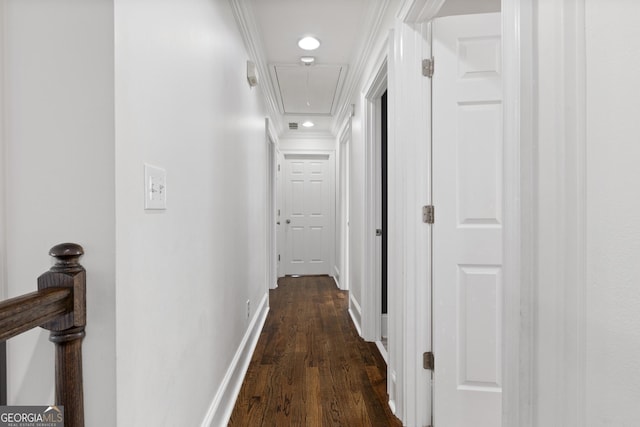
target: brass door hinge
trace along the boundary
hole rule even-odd
[[[423,222],[429,224],[434,224],[435,220],[435,209],[433,205],[426,205],[428,206],[423,206]]]
[[[432,78],[434,73],[434,58],[432,57],[433,58],[423,59],[422,64],[422,72],[423,76],[430,78]]]
[[[423,355],[423,365],[424,369],[429,370],[434,370],[434,365],[435,361],[434,360],[434,356],[432,352],[425,352]]]

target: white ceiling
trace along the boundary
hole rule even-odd
[[[381,25],[386,15],[395,14],[402,1],[398,0],[230,0],[251,57],[256,62],[260,84],[266,96],[276,130],[281,138],[302,137],[334,137],[342,121],[348,112],[366,59],[373,54],[373,42],[381,31],[387,31]],[[495,11],[500,10],[500,0],[423,0],[414,2],[429,11],[438,3],[438,16]],[[303,50],[297,46],[298,39],[309,35],[319,38],[321,45],[317,50],[311,52]],[[309,119],[316,124],[312,129],[299,126],[297,130],[290,130],[290,123],[300,124]],[[307,67],[301,63],[300,56],[315,56],[315,64]]]
[[[275,119],[280,137],[318,137],[335,136],[340,114],[348,109],[357,79],[366,58],[370,53],[372,42],[379,30],[381,17],[396,0],[232,0],[234,5],[243,35],[254,51],[260,76],[260,85],[268,85],[265,91],[273,97],[273,107],[279,115]],[[298,39],[310,35],[318,38],[322,44],[316,51],[305,51],[297,46]],[[289,130],[289,123],[301,123],[309,119],[316,124],[312,129],[299,126],[298,130]],[[315,56],[315,64],[307,67],[301,63],[300,56]]]
[[[346,65],[338,65],[320,64],[312,65],[290,64],[276,64],[271,67],[273,79],[275,83],[281,113],[291,115],[302,115],[308,118],[317,115],[324,115],[331,116],[335,110],[338,95],[348,68]]]

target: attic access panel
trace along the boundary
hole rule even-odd
[[[346,65],[317,65],[307,66],[295,64],[272,65],[272,70],[283,115],[284,114],[331,115],[334,111],[335,106],[346,72]]]

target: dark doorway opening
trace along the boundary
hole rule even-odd
[[[387,272],[387,236],[388,232],[387,221],[387,91],[385,91],[381,98],[381,207],[382,211],[381,213],[382,239],[381,244],[382,248],[381,252],[381,269],[382,307],[382,314],[387,314],[388,310],[388,295]]]

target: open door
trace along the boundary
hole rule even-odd
[[[433,51],[436,67],[433,79],[433,197],[437,217],[433,229],[433,351],[435,356],[433,413],[435,426],[460,427],[495,427],[501,425],[502,371],[501,351],[502,343],[502,238],[503,234],[502,169],[503,140],[502,133],[501,24],[500,13],[437,18],[433,24]]]

